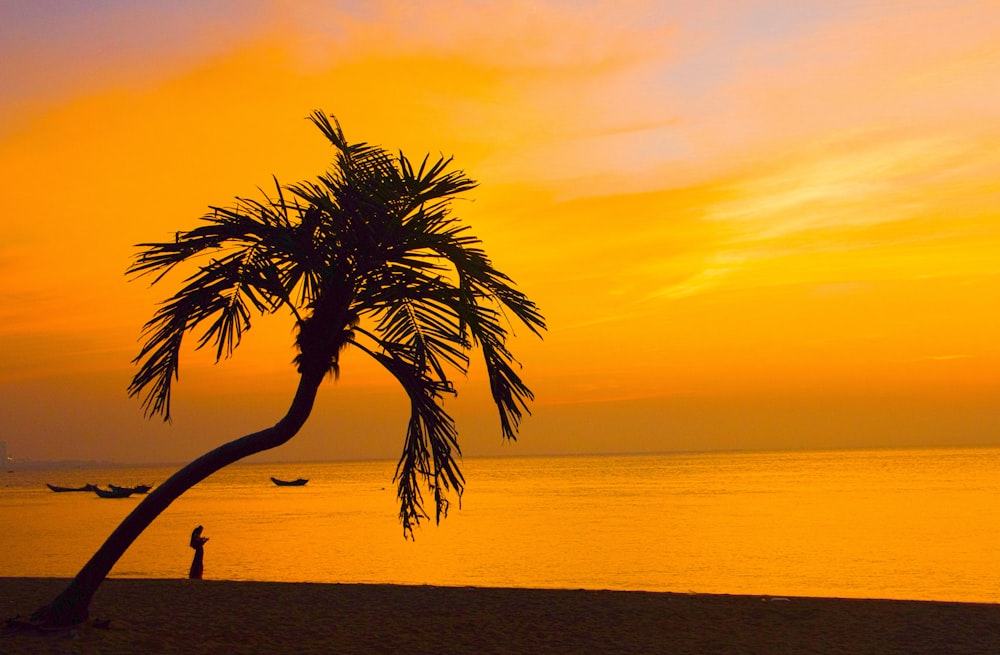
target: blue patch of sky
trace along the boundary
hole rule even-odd
[[[659,82],[691,98],[700,98],[710,95],[734,82],[751,67],[781,66],[796,57],[797,53],[782,47],[783,43],[808,39],[831,23],[848,20],[859,5],[855,2],[832,3],[825,0],[798,0],[777,2],[721,3],[685,12],[678,16],[678,57],[662,63],[659,73]]]
[[[167,61],[187,55],[200,55],[223,49],[232,43],[233,36],[259,23],[268,6],[267,0],[164,0],[141,2],[130,0],[5,0],[0,6],[0,102],[21,98],[46,97],[63,85],[81,87],[115,77],[114,72],[131,70],[152,60]],[[213,39],[212,29],[225,25],[224,33]]]

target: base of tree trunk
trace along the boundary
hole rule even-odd
[[[40,630],[55,630],[72,627],[86,622],[89,617],[89,604],[101,583],[134,540],[175,500],[193,486],[221,468],[254,454],[280,446],[296,434],[311,412],[317,390],[326,373],[326,369],[318,369],[310,374],[303,373],[290,408],[286,414],[276,425],[229,442],[205,454],[179,470],[144,498],[118,526],[65,589],[48,604],[35,611],[28,620],[11,619],[14,624]]]
[[[47,605],[40,608],[33,613],[25,624],[41,631],[73,627],[87,621],[89,617],[89,599],[85,600],[78,597],[66,597],[72,588],[68,588]]]

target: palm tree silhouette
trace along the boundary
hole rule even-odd
[[[336,149],[335,168],[313,181],[282,187],[275,178],[276,195],[259,200],[239,199],[232,208],[213,208],[200,226],[161,243],[144,243],[127,273],[136,276],[153,276],[154,285],[181,263],[198,265],[180,290],[163,303],[143,329],[144,344],[135,360],[139,367],[129,387],[129,396],[140,397],[147,415],[170,419],[172,382],[177,379],[182,339],[200,327],[199,347],[211,346],[218,360],[231,356],[254,316],[288,311],[296,327],[298,386],[287,413],[275,425],[224,444],[185,466],[155,490],[125,519],[56,599],[31,615],[38,625],[70,625],[87,619],[90,599],[116,562],[140,533],[176,498],[210,474],[242,458],[281,445],[295,435],[308,418],[322,379],[339,373],[340,354],[350,346],[370,356],[392,374],[410,398],[410,416],[395,477],[404,537],[426,518],[422,489],[432,494],[436,522],[447,513],[449,492],[461,495],[465,481],[459,468],[460,451],[454,422],[440,402],[455,391],[450,376],[467,372],[470,351],[478,347],[483,356],[504,439],[515,439],[522,415],[533,396],[516,371],[517,363],[507,346],[511,316],[539,337],[546,326],[535,304],[515,288],[511,279],[494,267],[477,240],[449,211],[452,199],[476,186],[462,171],[448,170],[452,159],[425,157],[418,166],[379,147],[347,141],[338,122],[317,111],[308,116]]]

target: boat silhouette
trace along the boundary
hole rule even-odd
[[[107,485],[111,490],[116,491],[124,492],[128,491],[135,494],[145,494],[153,487],[146,485],[138,485],[134,487],[122,487],[112,484]]]
[[[63,487],[46,483],[47,487],[54,492],[60,493],[69,492],[77,492],[90,491],[94,489],[94,485],[88,484],[81,487]]]
[[[128,488],[102,489],[94,485],[93,490],[100,498],[125,498],[129,497],[134,493],[132,489]]]
[[[271,479],[273,483],[278,486],[304,486],[308,481],[308,479],[299,478],[295,480],[289,481],[282,480],[272,477]]]

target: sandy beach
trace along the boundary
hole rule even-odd
[[[930,654],[954,655],[1000,653],[1000,605],[955,603],[570,590],[550,590],[169,580],[111,579],[101,587],[91,607],[91,618],[111,621],[105,630],[89,622],[75,629],[49,634],[3,633],[0,652],[9,655],[44,653],[402,653],[595,653]],[[52,597],[66,581],[34,578],[0,578],[0,613],[6,618],[27,614]]]

